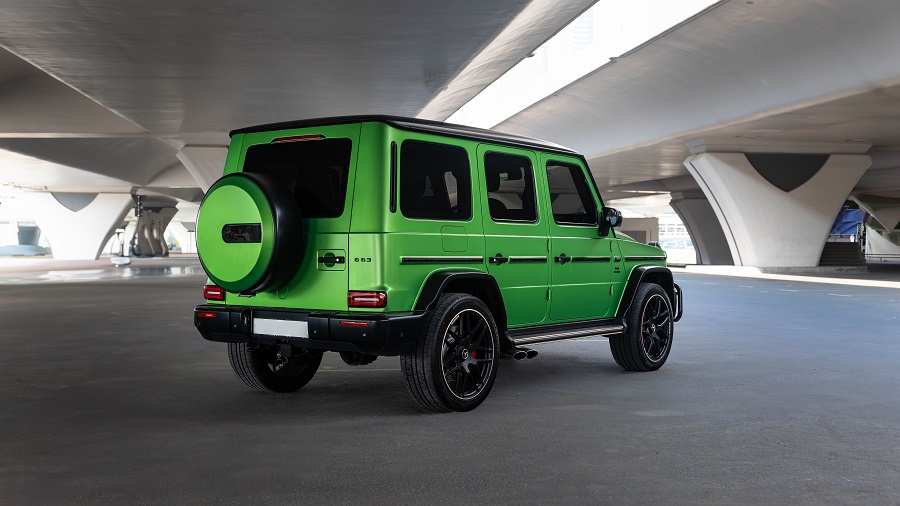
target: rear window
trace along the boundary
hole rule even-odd
[[[244,163],[243,171],[269,175],[292,192],[304,218],[330,218],[342,216],[344,208],[352,145],[352,140],[338,138],[255,145],[248,148]]]

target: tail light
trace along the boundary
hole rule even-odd
[[[301,141],[312,140],[316,140],[325,139],[325,136],[320,134],[314,134],[312,135],[307,135],[293,136],[278,138],[274,139],[271,143],[281,143]]]
[[[339,326],[344,327],[368,327],[370,322],[365,321],[339,320]]]
[[[363,307],[370,308],[382,308],[387,306],[387,297],[385,292],[367,291],[348,291],[348,307],[355,307],[359,308]]]
[[[208,300],[219,301],[225,301],[225,290],[219,286],[213,285],[205,285],[203,289],[203,293],[204,299]]]

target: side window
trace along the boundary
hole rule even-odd
[[[471,180],[467,152],[462,148],[453,146],[417,141],[406,141],[401,144],[400,163],[400,206],[402,214],[408,218],[436,219],[441,220],[468,220],[471,216]]]
[[[581,168],[575,165],[558,162],[548,162],[547,168],[548,180],[553,216],[557,224],[597,225],[597,213],[590,189]]]
[[[512,221],[535,222],[537,218],[535,199],[533,171],[532,166],[528,158],[520,156],[498,153],[487,153],[484,160],[485,178],[488,194],[488,201],[491,218],[495,221]]]

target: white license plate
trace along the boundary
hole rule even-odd
[[[308,325],[307,321],[283,320],[275,319],[255,318],[253,322],[253,333],[259,335],[264,335],[286,337],[309,338]]]

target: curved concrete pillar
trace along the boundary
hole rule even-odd
[[[891,232],[876,229],[868,225],[866,237],[867,245],[867,255],[888,255],[892,261],[896,261],[896,257],[900,255],[900,232],[897,231]]]
[[[222,176],[227,155],[228,146],[192,146],[188,145],[181,148],[176,155],[188,171],[205,193],[213,183]]]
[[[103,194],[28,192],[21,195],[21,201],[50,243],[53,257],[58,260],[93,260],[99,257],[101,251],[134,203],[130,194]]]
[[[872,162],[867,155],[841,155],[713,153],[706,152],[689,156],[683,163],[699,184],[718,218],[736,265],[763,267],[806,267],[817,266],[829,231],[834,219],[853,187]]]
[[[165,231],[177,211],[177,207],[163,207],[150,209],[145,208],[140,218],[130,223],[126,229],[127,244],[131,244],[133,238],[141,255],[135,255],[137,250],[129,250],[129,256],[143,256],[148,257],[168,255],[168,248],[166,240]]]
[[[735,265],[728,243],[713,209],[706,197],[701,194],[697,195],[682,193],[672,193],[670,205],[682,220],[695,246],[698,264],[715,265]]]
[[[863,194],[850,196],[860,207],[874,217],[883,227],[887,233],[900,228],[900,199],[875,195]]]

